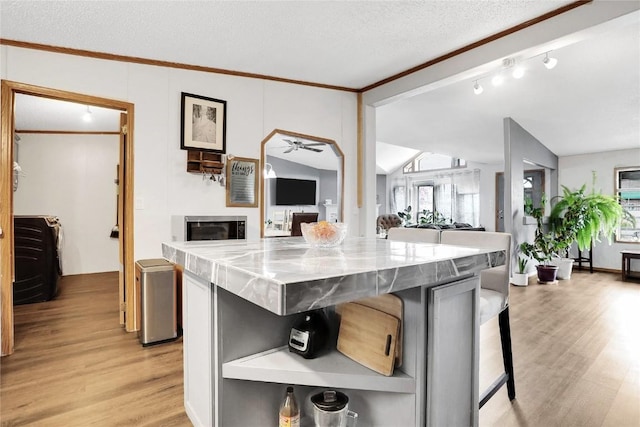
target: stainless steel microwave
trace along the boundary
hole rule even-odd
[[[246,228],[247,216],[172,216],[172,237],[174,241],[193,241],[216,240],[246,240]]]

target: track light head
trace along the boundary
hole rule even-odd
[[[549,52],[545,53],[545,57],[543,61],[544,66],[548,69],[552,69],[557,65],[558,61],[556,58],[551,57],[550,58],[548,53]]]
[[[504,79],[502,75],[500,74],[498,74],[494,76],[491,81],[493,86],[499,86],[503,83]]]
[[[517,66],[513,69],[512,74],[513,78],[518,79],[522,78],[523,77],[525,73],[525,69],[524,68],[520,66]]]
[[[84,122],[91,122],[93,118],[92,117],[92,113],[89,106],[87,106],[87,109],[82,118]]]
[[[482,86],[479,84],[477,80],[476,80],[474,85],[473,88],[474,92],[476,95],[480,95],[483,91],[484,90]]]

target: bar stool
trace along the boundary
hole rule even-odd
[[[480,409],[506,382],[509,400],[515,399],[515,386],[512,355],[509,315],[509,273],[511,238],[510,233],[475,231],[449,230],[442,230],[439,243],[479,248],[501,248],[506,251],[506,263],[505,265],[482,270],[480,278],[480,324],[484,323],[498,315],[500,335],[503,356],[504,372],[481,394],[479,404]]]

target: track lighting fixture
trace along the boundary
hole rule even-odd
[[[484,90],[482,86],[479,84],[477,80],[476,80],[474,85],[473,88],[474,92],[476,95],[480,95],[483,91]]]
[[[519,79],[523,78],[526,72],[526,68],[521,64],[535,57],[541,56],[543,54],[539,54],[534,56],[516,59],[516,58],[509,57],[502,59],[501,67],[491,79],[492,85],[496,87],[504,83],[505,78],[509,77],[508,71],[513,79]],[[544,66],[548,69],[552,69],[557,65],[558,61],[556,58],[549,56],[549,52],[545,52],[543,62]],[[474,80],[473,89],[475,94],[478,95],[482,94],[484,90],[483,86],[479,84],[479,79],[488,78],[487,74],[477,76]]]
[[[92,120],[92,113],[89,106],[88,105],[85,113],[82,118],[84,122],[91,122]]]
[[[556,58],[550,57],[549,56],[549,52],[545,53],[545,57],[543,61],[544,66],[548,69],[552,69],[557,65],[558,61]]]

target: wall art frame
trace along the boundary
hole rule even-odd
[[[258,194],[260,182],[259,181],[260,172],[258,159],[239,157],[227,158],[226,169],[226,207],[258,207]]]
[[[181,137],[180,148],[184,150],[197,150],[214,152],[223,154],[226,153],[226,125],[227,105],[226,101],[208,97],[182,92],[181,95]]]

